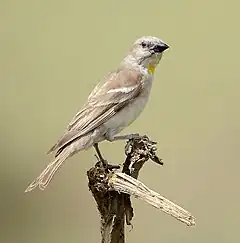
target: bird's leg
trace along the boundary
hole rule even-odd
[[[122,140],[135,139],[140,137],[141,136],[137,133],[124,135],[114,136],[113,137],[110,133],[105,135],[106,140],[111,142],[113,141]]]
[[[101,153],[99,148],[98,143],[96,143],[93,145],[95,150],[96,150],[97,156],[99,157],[100,161],[102,164],[102,166],[110,170],[113,169],[118,169],[121,167],[118,165],[112,165],[108,164],[107,160],[104,159]]]
[[[107,162],[103,157],[101,153],[99,148],[98,143],[96,143],[93,145],[95,150],[97,154],[97,155],[102,163],[103,166],[106,166],[107,164]]]

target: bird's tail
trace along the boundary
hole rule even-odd
[[[37,186],[42,190],[44,190],[50,182],[57,171],[63,164],[63,163],[67,158],[71,156],[71,152],[69,149],[65,149],[50,163],[49,164],[35,180],[29,185],[25,191],[25,192],[29,192],[36,188]]]

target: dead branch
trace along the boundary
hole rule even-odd
[[[132,206],[130,196],[140,199],[153,206],[161,210],[165,213],[173,217],[189,226],[195,225],[195,218],[187,211],[150,189],[137,179],[140,171],[146,161],[150,159],[158,164],[163,165],[163,164],[156,154],[156,143],[151,141],[145,136],[134,139],[129,140],[126,145],[125,149],[126,159],[123,165],[122,173],[115,169],[110,169],[105,167],[99,162],[87,172],[89,183],[89,188],[97,204],[101,217],[101,229],[102,243],[125,243],[124,230],[125,220],[127,225],[131,225],[131,221],[134,215]]]

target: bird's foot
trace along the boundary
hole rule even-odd
[[[132,134],[126,135],[126,138],[130,140],[132,139],[136,139],[140,138],[140,134],[138,133],[134,133]]]
[[[108,170],[119,169],[121,168],[120,165],[117,165],[107,164],[106,167]]]
[[[106,134],[105,136],[106,140],[111,142],[121,140],[128,140],[140,138],[140,135],[137,133],[132,133],[134,134],[121,135],[117,136],[113,136],[110,134]]]
[[[94,143],[94,147],[95,149],[97,154],[95,155],[97,159],[100,164],[100,166],[109,170],[115,169],[119,169],[121,167],[118,165],[113,165],[109,164],[107,160],[104,159],[100,151],[97,142],[95,145]]]
[[[113,165],[108,163],[108,161],[102,158],[99,158],[95,153],[95,156],[97,159],[100,167],[107,169],[107,170],[120,169],[120,165]]]

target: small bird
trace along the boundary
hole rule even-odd
[[[148,100],[150,93],[155,69],[162,57],[163,52],[170,47],[161,40],[155,37],[146,36],[140,38],[135,41],[129,53],[123,60],[115,71],[109,73],[105,77],[93,90],[85,104],[69,124],[63,135],[49,151],[48,153],[55,152],[55,157],[42,172],[27,188],[25,192],[31,191],[37,187],[44,190],[50,182],[57,171],[63,164],[65,160],[80,151],[85,150],[93,146],[103,164],[104,160],[99,150],[98,143],[105,140],[110,141],[129,139],[137,137],[139,134],[118,135],[123,129],[131,124],[140,114],[143,110]]]

